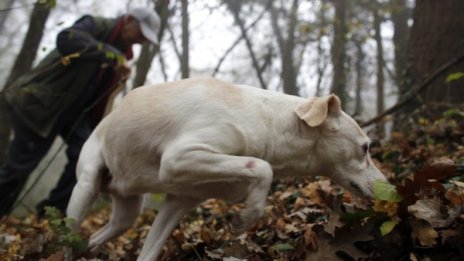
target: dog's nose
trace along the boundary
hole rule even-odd
[[[351,181],[350,184],[350,186],[362,194],[363,194],[361,189],[355,182]]]
[[[349,185],[356,191],[359,196],[370,198],[373,198],[373,193],[371,188],[370,188],[366,191],[361,188],[361,186],[354,182],[352,180]]]

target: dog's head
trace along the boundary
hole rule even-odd
[[[333,94],[325,97],[313,97],[297,107],[295,111],[299,118],[305,122],[308,126],[317,130],[318,136],[315,147],[315,158],[318,162],[320,174],[328,176],[343,187],[360,196],[369,197],[373,198],[373,188],[375,180],[379,180],[386,181],[385,176],[379,171],[370,158],[369,151],[370,140],[355,121],[349,116],[341,110],[341,104],[339,98]]]

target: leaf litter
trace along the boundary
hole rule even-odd
[[[458,113],[445,112],[441,118],[430,120],[422,118],[415,121],[408,133],[395,132],[389,141],[373,145],[371,151],[373,159],[392,184],[376,184],[375,200],[370,201],[357,198],[325,178],[288,178],[273,182],[264,217],[244,233],[238,235],[231,222],[243,205],[226,205],[222,200],[207,200],[184,217],[165,244],[160,260],[195,260],[258,261],[273,260],[277,261],[296,260],[464,260],[464,113]],[[108,221],[111,211],[104,199],[88,216],[81,226],[82,238],[66,230],[67,221],[55,214],[44,219],[31,215],[24,218],[9,217],[0,224],[0,261],[30,260],[59,261],[64,259],[63,247],[81,248],[78,261],[103,260],[135,260],[141,249],[144,240],[156,215],[156,210],[145,209],[133,227],[121,236],[106,243],[96,254],[86,249],[86,239]]]

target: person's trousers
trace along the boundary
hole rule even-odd
[[[45,138],[38,135],[13,115],[12,120],[14,128],[14,138],[9,148],[6,161],[0,169],[0,217],[11,213],[14,204],[27,181],[30,175],[50,149],[56,137],[59,135],[64,139],[67,145],[66,154],[68,161],[55,188],[51,192],[48,198],[40,203],[37,208],[39,215],[43,215],[45,206],[50,206],[58,208],[64,214],[76,180],[75,170],[80,151],[84,143],[91,133],[91,128],[87,119],[84,119],[73,128],[64,124],[54,130],[51,135]],[[48,168],[48,172],[53,171]]]

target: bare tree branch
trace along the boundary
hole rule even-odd
[[[420,84],[418,85],[405,95],[406,98],[383,112],[382,114],[378,115],[371,119],[361,124],[360,123],[361,127],[365,127],[375,123],[380,120],[384,117],[393,113],[397,111],[410,102],[417,98],[417,96],[425,91],[429,85],[431,83],[439,77],[448,69],[458,63],[464,60],[464,53],[462,53],[452,60],[445,64],[439,68],[432,74]]]
[[[161,71],[162,72],[164,81],[167,82],[168,80],[168,75],[167,75],[165,62],[163,54],[160,51],[159,55],[159,59]]]
[[[239,27],[241,31],[242,36],[245,41],[248,50],[251,58],[252,60],[252,65],[255,70],[256,73],[262,89],[267,89],[266,83],[265,83],[261,73],[259,64],[255,54],[253,50],[251,40],[248,38],[245,26],[239,14],[240,8],[234,0],[228,0],[225,2],[229,5],[228,6],[234,17],[235,21]]]
[[[174,51],[179,61],[181,60],[181,54],[179,49],[177,45],[176,39],[174,33],[169,25],[167,27],[168,31],[170,34],[170,40],[172,44]]]
[[[218,63],[213,72],[212,76],[214,77],[219,71],[220,67],[224,61],[225,59],[235,47],[239,44],[242,39],[243,41],[243,35],[242,33],[226,51],[222,57],[220,58]],[[249,25],[245,28],[245,32],[254,27],[259,20],[263,17],[266,12],[267,8],[266,9],[262,11],[260,15]]]

